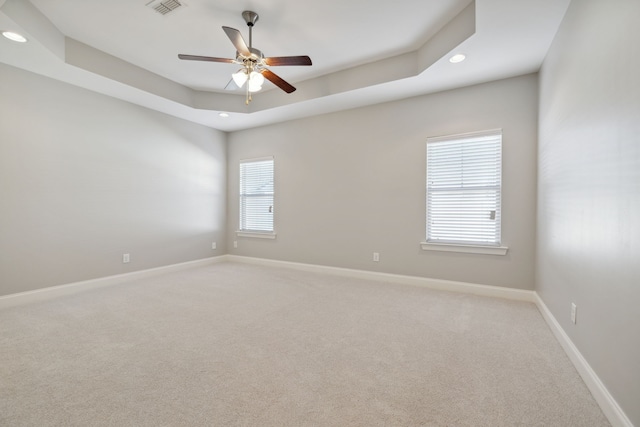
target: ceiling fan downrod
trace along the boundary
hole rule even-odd
[[[260,16],[255,12],[246,10],[242,12],[242,16],[246,23],[249,28],[249,51],[253,53],[252,38],[252,31],[253,27],[258,20]],[[248,79],[246,86],[246,93],[245,104],[248,105],[252,100],[252,95],[249,89],[251,77],[254,70],[254,60],[245,61],[245,67]]]
[[[243,11],[242,13],[242,17],[243,17],[246,23],[249,28],[249,48],[251,51],[252,45],[252,29],[255,24],[258,20],[259,19],[259,15],[255,12],[251,11]]]

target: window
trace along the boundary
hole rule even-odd
[[[434,138],[427,138],[426,228],[426,243],[422,244],[423,249],[436,250],[446,250],[481,253],[505,254],[507,248],[501,247],[501,157],[502,135],[501,129],[483,132]]]
[[[259,159],[243,160],[240,164],[239,207],[239,234],[254,237],[274,237],[274,159],[271,157]]]

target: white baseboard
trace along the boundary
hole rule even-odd
[[[633,425],[624,412],[610,393],[592,368],[574,344],[538,294],[534,291],[535,297],[535,302],[543,317],[575,367],[607,418],[613,427],[633,427]]]
[[[225,255],[226,260],[231,261],[258,265],[284,267],[305,271],[330,274],[347,277],[409,285],[420,286],[436,290],[450,291],[485,296],[531,302],[536,302],[533,291],[453,281],[385,273],[326,266],[291,262],[232,255]]]
[[[259,265],[283,267],[304,271],[331,274],[340,276],[426,287],[431,289],[458,292],[492,297],[531,302],[535,301],[534,292],[532,291],[444,280],[343,268],[256,258],[233,255],[223,255],[214,257],[132,272],[82,281],[12,294],[0,296],[0,308],[4,308],[32,302],[40,301],[48,298],[76,293],[87,289],[110,285],[133,279],[148,277],[160,274],[229,261]]]
[[[2,296],[0,296],[0,308],[6,308],[28,303],[40,301],[54,297],[73,294],[79,292],[89,289],[111,285],[134,279],[156,276],[156,275],[198,267],[225,261],[225,256],[214,257],[180,263],[148,269],[115,275],[55,286]]]

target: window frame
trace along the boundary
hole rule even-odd
[[[240,237],[248,237],[270,239],[276,239],[275,224],[275,160],[273,156],[268,156],[266,157],[243,159],[239,161],[238,166],[238,210],[238,228],[235,234]],[[243,200],[251,193],[243,194],[242,190],[243,172],[243,164],[266,162],[270,161],[272,165],[273,190],[271,194],[272,200],[271,208],[272,210],[272,215],[271,230],[243,229],[243,215],[246,219],[246,210],[243,211]]]
[[[461,240],[451,241],[444,240],[440,241],[429,239],[429,185],[429,171],[426,169],[425,178],[425,232],[424,236],[425,240],[420,243],[421,249],[431,251],[460,252],[477,254],[506,255],[509,247],[502,245],[502,225],[501,216],[503,212],[502,201],[502,197],[503,179],[502,181],[503,161],[502,150],[503,144],[502,129],[491,129],[489,130],[428,138],[425,147],[426,153],[425,158],[426,160],[425,165],[428,169],[428,148],[430,143],[463,141],[465,140],[490,136],[500,136],[500,157],[499,161],[500,171],[500,175],[498,184],[498,197],[497,210],[496,214],[500,220],[500,222],[497,234],[500,241],[493,243],[485,243]]]

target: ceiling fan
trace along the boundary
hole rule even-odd
[[[309,56],[264,57],[263,53],[252,46],[252,29],[259,18],[258,13],[251,11],[245,11],[241,13],[249,29],[249,45],[246,44],[239,30],[224,26],[222,28],[236,49],[236,59],[181,54],[177,56],[183,60],[189,60],[230,63],[243,65],[241,69],[232,75],[232,79],[227,86],[227,88],[234,84],[241,88],[246,82],[246,105],[251,101],[251,93],[259,91],[262,87],[265,78],[287,93],[292,93],[296,88],[268,69],[267,66],[311,66],[312,62]]]

